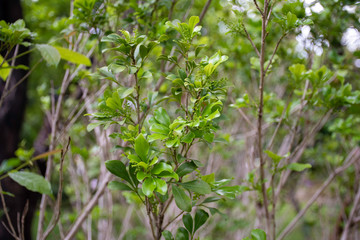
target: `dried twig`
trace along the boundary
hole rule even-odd
[[[61,210],[62,197],[63,187],[63,165],[66,153],[68,152],[69,147],[71,140],[69,136],[68,142],[64,150],[62,150],[61,155],[60,164],[59,175],[60,173],[59,180],[59,187],[57,195],[57,199],[55,207],[55,213],[52,218],[50,223],[43,236],[43,239],[45,240],[47,237],[53,230],[57,224],[58,220],[59,221]]]
[[[347,221],[343,232],[341,238],[341,240],[345,240],[349,238],[348,237],[351,225],[354,223],[355,215],[356,212],[358,208],[360,201],[360,183],[359,185],[356,196],[355,197],[353,206],[350,213],[349,217]]]
[[[6,226],[4,222],[2,222],[4,226],[7,230],[15,239],[20,239],[17,236],[17,234],[11,221],[6,204],[1,183],[0,184],[0,196],[3,208],[4,213],[8,223],[9,227],[9,228]]]
[[[317,190],[306,204],[305,206],[296,216],[286,227],[279,235],[278,240],[282,240],[288,233],[292,231],[295,226],[311,206],[317,199],[322,193],[330,184],[336,176],[351,166],[355,161],[359,160],[360,154],[360,149],[359,147],[355,147],[348,155],[343,165],[339,167],[332,173],[331,173],[327,179],[318,190]]]

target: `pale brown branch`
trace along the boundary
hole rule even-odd
[[[260,14],[263,15],[263,11],[261,10],[257,2],[257,0],[253,0],[256,7]]]
[[[61,155],[60,162],[59,175],[59,187],[57,195],[57,199],[55,207],[55,213],[52,218],[50,223],[43,236],[43,239],[45,240],[48,236],[53,230],[57,224],[58,220],[59,221],[61,210],[62,197],[63,187],[63,167],[65,156],[68,151],[71,140],[69,136],[68,142],[65,148],[65,149],[62,150]]]
[[[4,222],[3,223],[4,226],[7,230],[15,239],[20,239],[17,236],[16,232],[10,218],[6,204],[1,183],[0,184],[0,196],[3,208],[4,213],[9,225],[10,229],[6,226]]]
[[[252,129],[256,129],[256,127],[250,120],[247,116],[242,110],[241,108],[236,108],[237,110],[243,118]],[[230,100],[234,105],[235,103],[234,99],[230,96]]]
[[[33,67],[33,68],[26,73],[17,83],[8,90],[6,91],[4,91],[3,96],[5,98],[17,87],[25,80],[27,79],[27,78],[34,70],[43,59],[40,59]]]
[[[103,180],[98,187],[97,191],[87,204],[85,206],[80,214],[77,218],[75,222],[71,227],[69,231],[66,235],[64,239],[65,240],[72,240],[80,226],[90,213],[97,203],[99,199],[102,195],[108,183],[113,177],[111,173],[110,172],[106,172]]]
[[[259,58],[260,58],[260,53],[258,49],[254,43],[244,24],[242,24],[243,29],[247,38],[251,44],[256,53]]]
[[[296,216],[286,227],[279,235],[278,240],[282,240],[288,233],[290,233],[298,222],[304,215],[311,206],[317,199],[322,193],[330,184],[336,176],[345,170],[349,167],[357,160],[359,160],[360,154],[360,149],[359,147],[355,147],[349,154],[346,159],[343,166],[339,167],[332,173],[331,173],[327,179],[318,190],[317,190],[306,204],[305,206]]]
[[[355,197],[353,206],[350,213],[349,217],[347,221],[343,232],[341,236],[341,240],[345,240],[349,238],[348,237],[351,225],[353,224],[355,218],[355,214],[358,208],[360,201],[360,183],[359,185],[356,196]]]
[[[5,98],[5,94],[4,93],[8,91],[7,90],[9,86],[14,69],[12,68],[11,68],[4,87],[2,97],[1,95],[0,102],[0,110],[1,108]],[[17,56],[19,48],[19,47],[18,43],[15,48],[14,54],[13,57],[11,64],[12,67],[16,66],[15,65],[16,56]],[[5,62],[5,57],[4,60]]]
[[[24,233],[25,227],[25,218],[27,214],[29,207],[29,201],[27,200],[22,214],[21,221],[21,239],[25,239],[25,231]]]
[[[200,22],[199,20],[199,24],[201,23],[206,13],[207,12],[210,5],[212,1],[213,0],[208,0],[205,5],[204,8],[203,8],[199,18]]]
[[[173,222],[180,216],[185,212],[183,211],[181,211],[181,212],[166,224],[162,229],[164,230]]]
[[[274,57],[283,38],[287,35],[285,34],[284,33],[278,41],[276,45],[275,49],[274,49],[268,64],[265,70],[265,74],[267,73],[272,63]]]

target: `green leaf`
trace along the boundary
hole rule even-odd
[[[43,194],[50,195],[52,194],[51,186],[49,182],[42,176],[41,175],[30,172],[26,172],[20,171],[22,172],[10,172],[9,175],[10,178],[22,186],[26,188],[31,191],[36,192]]]
[[[151,172],[151,173],[156,175],[161,173],[162,172],[166,171],[167,172],[171,172],[169,173],[173,172],[173,169],[171,165],[167,164],[164,162],[159,162],[159,163],[155,165]]]
[[[41,55],[44,59],[49,65],[57,66],[59,62],[61,57],[59,52],[55,47],[45,44],[37,44],[36,47],[39,51]]]
[[[56,46],[55,47],[58,51],[62,59],[71,62],[75,64],[82,64],[86,66],[91,66],[91,62],[90,59],[82,54],[73,51],[62,47]]]
[[[195,138],[195,134],[192,132],[190,132],[184,136],[181,140],[181,142],[190,143],[191,143],[194,138]]]
[[[133,93],[135,89],[133,88],[119,88],[117,91],[118,95],[120,99],[123,99],[127,97]]]
[[[136,175],[135,171],[136,173],[136,167],[133,166],[133,164],[130,164],[129,167],[129,174],[133,182],[135,187],[137,187],[137,186],[139,183],[137,179]]]
[[[167,192],[167,185],[165,181],[161,179],[155,178],[156,186],[156,191],[160,193],[161,195],[165,195]]]
[[[211,193],[211,189],[209,185],[209,184],[204,181],[200,180],[194,180],[192,181],[181,183],[181,187],[182,186],[187,189],[191,191],[195,192],[199,194],[207,194]]]
[[[180,188],[175,185],[172,185],[172,190],[175,200],[176,205],[182,210],[187,212],[191,212],[192,207],[192,203],[190,197]]]
[[[136,175],[137,179],[137,180],[141,181],[145,179],[145,178],[149,176],[150,175],[142,171],[138,171]]]
[[[184,214],[182,218],[183,223],[185,227],[189,232],[191,235],[193,232],[193,220],[191,214],[187,213],[188,214]]]
[[[110,160],[105,162],[105,165],[108,170],[109,171],[116,176],[121,178],[130,183],[131,185],[131,181],[127,170],[125,165],[119,160]]]
[[[15,197],[15,195],[9,192],[4,191],[0,192],[4,195],[10,196],[11,197]]]
[[[293,64],[293,65],[289,67],[289,69],[292,74],[296,80],[301,80],[305,73],[306,73],[306,69],[305,65],[301,64]]]
[[[102,124],[104,123],[102,122],[93,122],[95,123],[91,123],[87,125],[87,131],[89,132],[93,130],[95,128],[101,125]]]
[[[157,185],[156,184],[156,183],[153,178],[149,177],[147,178],[146,178],[142,185],[142,190],[143,192],[146,196],[151,197],[153,195],[153,191],[154,191]]]
[[[5,62],[2,56],[0,54],[0,64],[2,64],[2,67],[0,69],[0,77],[4,80],[2,81],[6,81],[7,78],[10,73],[11,69],[7,67],[9,67],[9,65],[5,59]],[[3,64],[3,60],[4,62]]]
[[[178,231],[177,229],[175,240],[189,240],[189,234],[187,230],[185,228],[181,227],[179,229],[178,227]]]
[[[194,170],[198,168],[197,167],[193,162],[186,162],[182,164],[181,164],[177,170],[176,169],[176,173],[180,176],[179,177],[185,176],[185,175],[190,173],[194,171]]]
[[[118,64],[114,63],[110,63],[112,64],[109,64],[108,69],[112,71],[111,72],[114,74],[117,74],[125,70],[126,68],[125,66]]]
[[[212,113],[208,116],[207,115],[206,120],[210,121],[211,120],[215,118],[218,118],[220,115],[220,113],[218,109],[216,111]]]
[[[209,197],[205,199],[202,203],[202,204],[214,202],[221,200],[221,198],[217,197]]]
[[[266,234],[263,230],[259,229],[255,229],[251,231],[251,234],[252,240],[266,240]]]
[[[221,187],[215,191],[218,194],[222,196],[225,196],[231,199],[233,199],[235,198],[237,194],[242,193],[240,192],[244,189],[239,186],[225,186]]]
[[[154,117],[156,120],[157,121],[162,125],[166,126],[167,128],[170,124],[170,118],[166,111],[166,110],[161,107],[157,109],[154,113]]]
[[[147,47],[141,44],[140,47],[140,55],[143,60],[147,55],[148,55],[149,51]]]
[[[288,28],[292,28],[295,24],[297,20],[297,16],[296,15],[291,13],[292,12],[288,12],[287,15],[287,26]]]
[[[277,164],[281,161],[280,160],[284,158],[283,156],[280,156],[270,151],[266,150],[264,152],[273,160],[275,164]]]
[[[198,16],[192,16],[191,18],[190,16],[189,23],[189,27],[191,30],[192,31],[193,31],[197,23],[198,25],[199,21],[200,21]]]
[[[149,136],[148,137],[148,141],[151,142],[155,141],[156,140],[163,140],[167,138],[168,136],[162,134],[156,133],[153,134]]]
[[[174,145],[175,147],[178,141],[178,139],[176,138],[174,139],[170,139],[165,142],[166,143],[166,147],[169,148],[173,147]]]
[[[120,182],[116,181],[112,181],[108,183],[108,188],[112,190],[128,191],[132,191],[132,190],[127,184]]]
[[[165,126],[160,124],[155,123],[150,126],[150,130],[157,133],[165,135],[168,135],[170,131],[170,129],[169,128]]]
[[[313,167],[309,164],[293,163],[292,163],[288,165],[287,168],[288,169],[294,171],[300,172],[304,170]]]
[[[173,178],[177,181],[179,181],[179,176],[174,172],[171,173],[167,172],[163,172],[157,175],[158,177],[169,178]]]
[[[211,184],[215,182],[215,175],[214,173],[210,173],[212,174],[202,176],[201,179],[206,182],[208,183],[212,183]]]
[[[142,161],[146,162],[147,164],[148,160],[147,157],[149,152],[150,146],[146,139],[145,138],[143,134],[139,134],[135,140],[135,146],[134,146],[136,154],[142,159]]]
[[[209,217],[209,214],[205,211],[201,209],[197,209],[196,211],[195,218],[194,232],[196,232],[204,223],[205,225],[205,223]]]
[[[166,240],[174,240],[174,239],[171,232],[167,230],[166,230],[162,232],[162,234],[165,239]]]

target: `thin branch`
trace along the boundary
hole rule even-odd
[[[349,231],[352,224],[354,222],[355,214],[358,208],[358,206],[360,202],[360,183],[359,185],[356,196],[355,197],[354,203],[350,213],[349,217],[347,221],[343,232],[341,238],[341,240],[345,240],[348,239]]]
[[[10,72],[7,78],[3,91],[3,93],[0,99],[0,110],[1,108],[5,98],[4,94],[7,90],[9,86],[14,69],[12,69],[11,67]],[[14,55],[12,56],[14,56],[12,60],[11,65],[13,67],[15,66],[15,62],[17,54],[19,49],[19,45],[17,44],[15,48]]]
[[[169,11],[168,18],[169,22],[172,18],[173,10],[177,1],[178,0],[172,0],[171,6]]]
[[[0,184],[0,195],[3,208],[4,213],[9,225],[10,229],[9,230],[3,221],[3,224],[4,226],[12,236],[16,239],[18,239],[16,232],[10,218],[6,204],[1,183]]]
[[[268,64],[265,71],[265,75],[267,73],[272,63],[274,57],[283,38],[286,36],[286,32],[285,35],[284,33],[278,41],[276,45],[275,49],[274,49]]]
[[[73,238],[83,222],[87,217],[95,206],[102,195],[108,183],[113,177],[113,176],[110,172],[106,172],[103,180],[98,187],[98,188],[95,194],[85,206],[73,225],[71,227],[69,231],[66,235],[64,239],[65,240],[69,240],[73,239]]]
[[[22,214],[21,221],[21,239],[25,239],[25,218],[28,212],[29,206],[29,201],[27,200]]]
[[[180,216],[185,212],[183,211],[181,211],[178,215],[168,222],[168,223],[161,229],[164,230],[173,222]]]
[[[194,2],[194,0],[191,0],[191,4],[190,2],[189,6],[182,19],[183,22],[187,19],[191,9],[192,9]]]
[[[317,190],[306,204],[305,206],[296,216],[286,227],[280,234],[278,238],[276,239],[281,240],[289,233],[290,233],[298,222],[304,215],[311,206],[317,199],[322,193],[330,184],[336,176],[345,170],[349,167],[357,160],[359,160],[360,154],[360,149],[359,147],[355,147],[349,154],[346,159],[343,166],[339,167],[332,173],[331,173],[327,179],[318,190]]]
[[[202,21],[204,17],[207,12],[209,7],[212,0],[208,0],[204,6],[201,13],[199,19],[199,23],[196,25],[199,25]],[[158,91],[165,80],[165,79],[162,75],[156,84],[155,89],[155,91]],[[176,64],[171,64],[167,63],[163,72],[167,72],[171,71],[175,68]],[[169,55],[172,56],[175,51],[175,46],[173,46]],[[182,58],[182,56],[179,56],[177,60],[179,62]]]
[[[318,122],[315,125],[306,135],[300,143],[291,154],[290,156],[280,161],[279,165],[282,166],[284,161],[288,161],[290,158],[292,163],[296,162],[299,160],[303,153],[307,144],[324,125],[330,116],[333,110],[329,110],[326,114],[322,116]],[[291,172],[290,170],[286,170],[286,171],[281,173],[280,179],[277,188],[276,187],[275,200],[276,202],[276,200],[280,194],[281,189],[286,182],[287,178],[289,177]]]
[[[258,49],[254,43],[244,24],[242,24],[243,29],[247,38],[251,44],[255,51],[258,57],[260,58],[260,53]]]
[[[58,220],[59,221],[61,210],[62,197],[63,187],[63,165],[66,153],[68,152],[69,147],[71,140],[69,136],[68,142],[64,150],[62,150],[61,155],[60,164],[59,175],[60,173],[59,180],[59,187],[57,195],[57,199],[55,207],[55,214],[54,214],[48,227],[43,236],[43,239],[45,240],[48,236],[53,230],[57,224]]]
[[[11,92],[15,90],[15,88],[19,86],[23,81],[27,79],[27,78],[35,69],[38,65],[38,64],[42,62],[43,59],[40,59],[33,67],[33,68],[26,73],[18,82],[7,91],[3,93],[3,97],[1,98],[6,98]]]
[[[253,0],[256,7],[259,12],[262,16],[264,15],[262,10],[260,8],[257,2],[257,0]]]
[[[257,143],[258,153],[260,160],[260,179],[261,191],[263,199],[263,206],[265,213],[266,221],[266,225],[267,231],[270,231],[270,225],[271,219],[269,213],[267,192],[265,182],[265,164],[266,164],[264,156],[263,158],[262,137],[262,128],[263,112],[264,102],[263,98],[264,90],[264,85],[266,73],[264,65],[266,50],[265,52],[266,42],[266,23],[265,21],[267,5],[267,1],[265,0],[264,14],[262,14],[262,22],[261,39],[260,62],[260,73],[259,96],[258,116],[257,127]]]
[[[237,108],[238,111],[243,118],[252,129],[256,129],[256,127],[250,120],[247,116],[242,110],[241,108]],[[230,100],[234,105],[235,103],[234,99],[230,96]]]
[[[204,8],[203,8],[199,18],[200,21],[198,22],[201,23],[206,13],[207,12],[210,5],[212,1],[213,0],[208,0],[205,5]]]

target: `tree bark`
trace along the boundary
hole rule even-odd
[[[27,79],[6,97],[0,110],[0,163],[7,159],[14,157],[17,148],[20,141],[20,136],[22,124],[23,124],[26,104]],[[15,195],[15,197],[5,196],[5,200],[11,221],[17,231],[18,214],[21,220],[21,215],[24,209],[26,202],[29,201],[29,210],[25,218],[24,231],[24,235],[25,239],[31,239],[31,222],[39,196],[35,193],[29,191],[16,183],[9,178],[5,178],[1,183],[4,191],[10,192]],[[0,20],[4,20],[10,24],[23,17],[20,0],[0,0]],[[5,240],[10,239],[14,239],[3,226],[3,223],[8,226],[7,220],[3,216],[0,220],[0,239]],[[27,72],[23,70],[14,70],[11,79],[9,79],[9,88],[15,85]],[[29,64],[28,54],[16,60],[16,65],[21,64],[28,66]],[[5,84],[4,80],[0,80],[0,97],[3,93]],[[19,50],[19,54],[26,51],[26,47],[20,46]],[[5,53],[0,53],[3,57]],[[12,58],[12,54],[7,58]],[[42,151],[40,148],[37,152]],[[4,207],[0,204],[1,209]]]

